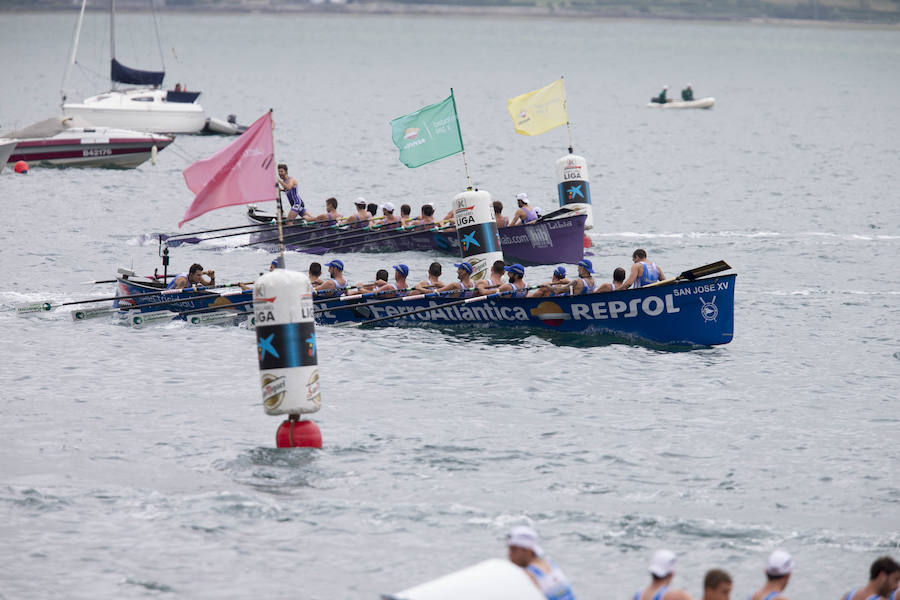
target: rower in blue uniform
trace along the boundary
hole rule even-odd
[[[654,263],[647,260],[647,254],[644,249],[638,248],[632,253],[633,265],[629,276],[617,289],[626,289],[630,287],[639,288],[664,279],[664,275],[661,269]]]
[[[451,296],[456,297],[468,298],[473,296],[474,292],[474,285],[471,279],[473,268],[469,262],[464,261],[460,263],[453,263],[457,270],[458,281],[449,283],[435,290],[436,292],[445,293]]]
[[[214,270],[208,270],[204,271],[202,266],[197,263],[192,264],[187,273],[182,273],[174,277],[168,285],[166,289],[183,289],[192,286],[211,286],[215,285],[215,275]],[[204,277],[205,274],[208,278]]]
[[[528,575],[548,600],[575,600],[569,580],[561,569],[546,556],[538,543],[537,533],[529,526],[518,526],[512,528],[507,536],[508,556],[510,561],[525,570]]]
[[[331,279],[324,281],[316,289],[316,297],[321,298],[338,297],[345,293],[347,287],[347,283],[343,276],[344,266],[343,262],[337,258],[323,265],[328,268]]]
[[[288,168],[286,164],[282,163],[277,166],[279,179],[278,183],[280,190],[286,192],[289,204],[291,207],[286,219],[293,220],[299,217],[304,219],[307,212],[303,202],[299,195],[297,180],[288,174]]]
[[[675,554],[669,550],[658,550],[653,556],[648,570],[652,578],[651,583],[648,587],[635,593],[633,600],[691,600],[691,596],[684,590],[670,589],[670,585],[674,577],[676,558]]]
[[[405,296],[409,294],[408,285],[406,279],[409,273],[409,267],[404,264],[392,265],[394,272],[394,283],[387,283],[379,287],[375,290],[380,298],[388,298]]]
[[[577,263],[578,273],[579,278],[572,280],[572,295],[580,295],[593,293],[595,289],[595,285],[594,278],[590,275],[593,273],[591,260],[583,259]]]
[[[546,297],[560,294],[571,283],[566,277],[566,271],[565,267],[560,265],[555,268],[552,274],[551,281],[540,284],[538,288],[528,293],[528,297]]]
[[[749,597],[748,600],[788,600],[782,593],[789,583],[794,562],[790,554],[783,550],[775,550],[769,556],[765,572],[767,579],[766,584]]]
[[[524,279],[525,270],[522,264],[517,263],[505,267],[509,281],[499,287],[498,292],[504,293],[509,297],[525,297],[528,291]]]
[[[889,556],[882,556],[874,561],[870,568],[870,579],[866,586],[849,592],[842,600],[878,600],[882,598],[895,598],[900,580],[900,565]]]

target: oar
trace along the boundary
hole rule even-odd
[[[164,294],[169,294],[187,291],[202,291],[232,287],[240,285],[239,283],[230,283],[216,286],[202,286],[194,288],[174,289],[169,290],[161,289],[157,291],[145,292],[135,294],[127,295],[112,296],[59,303],[55,303],[49,300],[29,303],[23,303],[14,307],[17,314],[40,312],[49,311],[55,308],[71,305],[110,301],[143,297]]]
[[[451,224],[440,227],[433,227],[429,229],[418,229],[397,234],[392,235],[388,235],[372,240],[374,242],[380,242],[405,237],[422,233],[437,232],[445,230],[455,226]],[[356,243],[350,243],[348,244],[341,244],[327,248],[327,252],[332,252],[356,245]]]
[[[212,309],[209,307],[198,309],[193,309],[184,311],[162,310],[145,313],[140,313],[131,317],[132,326],[139,326],[162,320],[170,320],[180,316],[185,316],[197,313],[205,313],[215,318],[193,320],[193,318],[189,319],[192,324],[208,324],[226,319],[225,315],[232,318],[238,316],[250,315],[246,312],[232,313],[223,312],[234,307],[252,304],[252,300],[232,304]],[[205,315],[195,315],[201,317]]]
[[[344,326],[355,327],[372,324],[383,321],[411,315],[420,314],[463,304],[467,304],[495,298],[507,295],[522,290],[508,290],[504,292],[497,292],[482,296],[477,296],[431,307],[425,307],[411,311],[387,316],[356,323],[349,323]]]
[[[352,304],[348,304],[340,306],[332,306],[313,310],[315,314],[357,308],[367,307],[397,301],[407,301],[447,296],[462,291],[471,291],[476,288],[465,288],[461,289],[448,290],[443,292],[429,292],[406,296],[396,297],[378,300],[374,300],[362,303]],[[394,292],[384,292],[388,294]]]
[[[340,301],[345,302],[349,300],[354,300],[372,297],[385,294],[412,290],[413,288],[408,287],[406,288],[402,288],[395,290],[390,290],[381,292],[377,291],[363,293],[359,293],[350,295],[332,296],[312,300],[316,304],[334,301]],[[315,295],[317,292],[314,292],[314,297]]]
[[[233,237],[260,232],[274,232],[277,228],[277,224],[258,223],[245,225],[180,234],[158,234],[160,241],[164,241],[171,247],[176,247],[183,244],[195,244],[204,241]],[[294,232],[294,235],[300,235],[322,230],[331,229],[339,226],[334,224],[324,225],[313,222],[300,221],[290,227],[300,227],[306,231]],[[239,231],[215,236],[197,237],[197,234],[209,233],[219,231],[236,230],[238,229],[250,229],[246,231]]]
[[[341,229],[336,232],[310,241],[310,245],[314,244],[319,247],[324,243],[336,239],[345,240],[365,236],[372,233],[379,233],[389,231],[400,231],[404,230],[409,231],[411,227],[400,226],[398,222],[371,226],[367,226],[362,228],[353,228]],[[295,236],[287,235],[284,240],[287,242]],[[296,242],[291,245],[300,245]],[[381,219],[384,217],[378,217],[375,219]],[[444,221],[436,222],[436,224],[441,223]],[[399,225],[395,227],[391,226]]]
[[[117,312],[134,310],[139,309],[172,304],[175,302],[192,301],[224,297],[243,294],[246,291],[242,290],[237,292],[222,294],[207,294],[181,299],[168,300],[117,307],[94,307],[72,310],[71,314],[74,321],[79,321],[106,316]]]
[[[698,278],[727,270],[731,268],[724,260],[720,260],[713,263],[685,271],[676,277],[655,282],[643,287],[649,287],[673,283],[679,281],[693,281]]]
[[[330,240],[337,237],[348,236],[357,237],[360,235],[365,235],[385,226],[366,227],[361,229],[347,228],[342,228],[345,226],[338,224],[330,225],[326,228],[337,229],[335,233],[311,240],[309,244],[321,245],[318,243],[324,239]],[[293,241],[311,232],[307,231],[299,231],[284,236],[284,241],[289,242],[293,245],[303,245],[299,242]],[[244,244],[237,247],[243,247],[273,242],[279,240],[276,236],[275,238],[267,238]]]

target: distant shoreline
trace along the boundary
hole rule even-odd
[[[900,11],[885,13],[869,11],[867,19],[834,18],[820,19],[729,14],[714,15],[695,13],[674,7],[658,9],[651,13],[634,8],[602,7],[595,9],[577,9],[548,6],[477,6],[442,4],[387,3],[333,3],[278,5],[259,5],[245,4],[223,5],[167,6],[156,10],[171,14],[281,14],[285,15],[302,14],[320,15],[427,16],[494,17],[538,19],[585,19],[603,21],[670,21],[810,26],[815,27],[858,27],[900,30]],[[20,5],[7,2],[0,6],[0,14],[19,13],[76,13],[77,7],[52,4],[42,6],[23,1]],[[117,4],[117,10],[123,12],[150,12],[128,1]],[[99,7],[90,7],[96,11]]]

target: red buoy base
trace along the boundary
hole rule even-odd
[[[583,244],[584,248],[589,248],[593,247],[593,243],[590,237],[585,233],[584,235],[583,233]]]
[[[14,172],[22,174],[27,173],[29,169],[27,162],[23,160],[20,160],[15,163],[14,168]]]
[[[322,436],[319,427],[313,422],[309,420],[301,420],[297,417],[292,417],[281,423],[276,433],[276,447],[281,448],[303,447],[322,448]]]

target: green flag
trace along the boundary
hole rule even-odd
[[[399,159],[408,167],[413,168],[464,151],[457,116],[454,97],[451,91],[451,96],[441,102],[427,106],[413,113],[395,119],[390,122],[394,144],[400,149]]]

